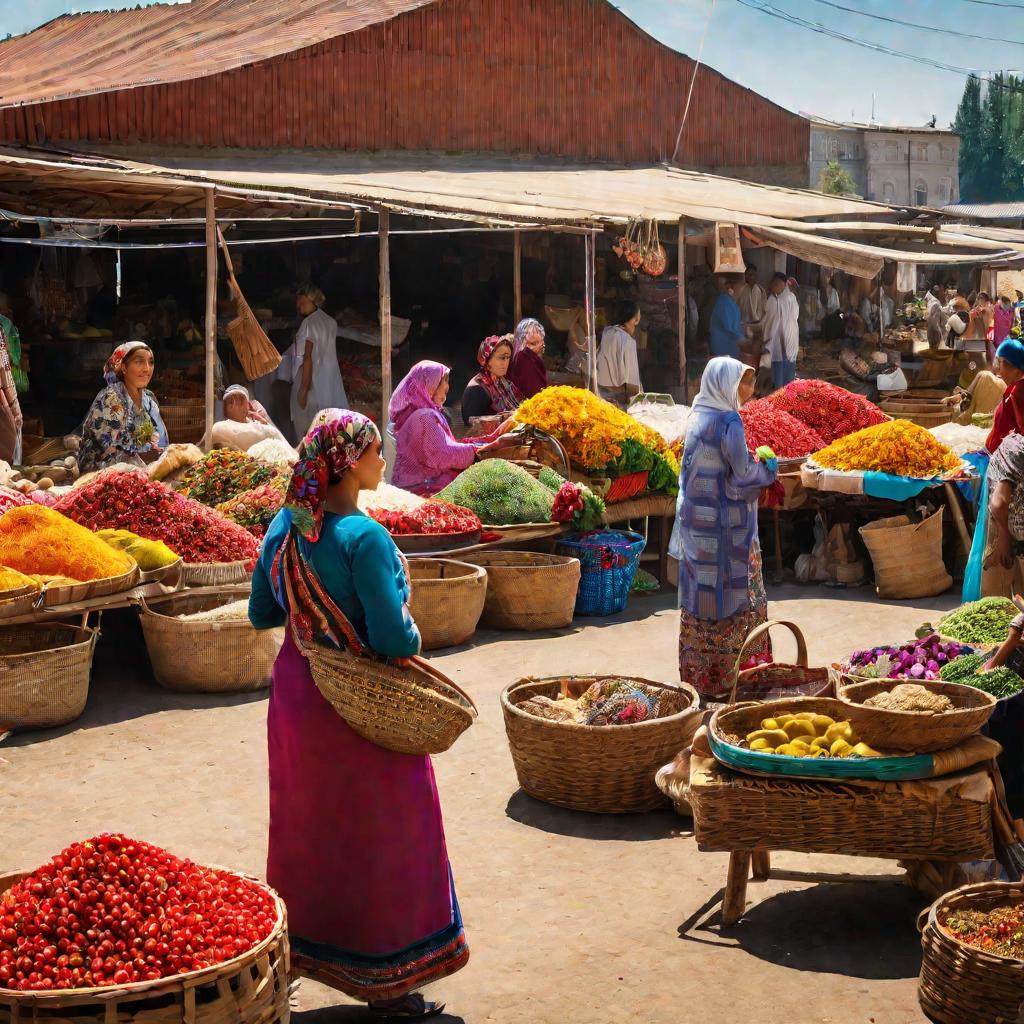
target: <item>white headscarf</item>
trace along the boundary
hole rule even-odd
[[[739,412],[740,406],[738,387],[743,377],[751,368],[740,361],[731,357],[715,357],[709,361],[702,376],[700,390],[692,406],[693,410],[700,408],[728,412]]]

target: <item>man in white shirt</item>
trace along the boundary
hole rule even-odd
[[[598,388],[601,397],[623,408],[627,406],[630,398],[642,390],[638,362],[637,344],[634,336],[641,317],[639,306],[634,302],[626,300],[619,303],[614,314],[614,321],[603,331],[596,362]]]
[[[788,286],[786,274],[776,273],[772,279],[763,322],[766,349],[771,356],[773,383],[777,390],[796,378],[796,362],[799,350],[799,302]]]
[[[753,267],[747,267],[744,276],[744,284],[738,293],[737,300],[740,307],[742,325],[752,328],[748,336],[759,341],[768,296],[766,290],[757,282],[757,270]]]

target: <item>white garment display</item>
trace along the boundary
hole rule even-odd
[[[299,439],[304,437],[317,413],[326,408],[349,408],[338,361],[336,342],[338,326],[334,318],[319,308],[303,320],[296,335],[290,411],[293,425]],[[312,342],[312,375],[305,408],[299,407],[299,395],[304,374],[305,349],[307,342]]]
[[[767,349],[771,354],[773,361],[786,361],[795,362],[799,351],[799,302],[787,286],[779,295],[771,294],[767,300],[764,321],[764,336]]]

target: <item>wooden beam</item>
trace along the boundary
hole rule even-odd
[[[379,314],[381,334],[381,371],[382,393],[382,412],[380,425],[382,437],[386,430],[388,419],[388,410],[392,388],[392,369],[391,364],[392,346],[389,214],[387,209],[381,209],[378,216],[379,256]]]
[[[678,223],[677,295],[678,307],[677,321],[679,370],[678,384],[683,390],[683,403],[689,405],[686,344],[686,332],[687,310],[685,277],[686,273],[685,238],[685,218],[681,217]]]
[[[588,386],[594,394],[598,394],[596,363],[596,351],[597,347],[596,330],[595,294],[596,287],[595,280],[596,270],[595,255],[596,239],[593,232],[588,231],[584,237],[585,247],[585,316],[588,339]]]
[[[205,442],[208,448],[211,442],[216,398],[215,393],[216,341],[217,324],[216,311],[217,287],[217,232],[215,208],[215,188],[206,190],[205,205],[206,278],[205,315]]]
[[[516,326],[523,319],[522,303],[522,291],[521,268],[522,252],[521,231],[517,228],[514,232],[514,314]]]

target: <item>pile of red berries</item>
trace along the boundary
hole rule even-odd
[[[0,896],[0,987],[22,991],[84,988],[152,981],[209,967],[240,956],[270,936],[278,914],[271,894],[256,883],[226,871],[205,867],[177,857],[153,845],[118,835],[104,835],[72,845]]]

